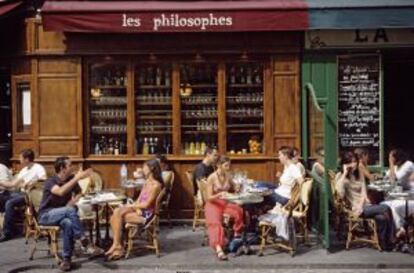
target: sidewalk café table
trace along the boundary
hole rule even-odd
[[[367,186],[368,193],[367,191],[367,193],[370,200],[372,204],[378,204],[385,200],[386,194],[394,187],[388,179],[382,179],[371,182]]]
[[[405,201],[405,221],[406,225],[409,225],[409,201],[414,201],[414,190],[406,191],[402,191],[398,190],[397,191],[395,187],[393,190],[389,191],[387,196],[387,200],[401,200]],[[412,247],[413,246],[409,247],[409,236],[406,236],[406,241],[405,243],[408,248],[411,252],[413,251]],[[406,230],[408,230],[408,226],[406,226]]]
[[[96,237],[95,242],[96,246],[101,247],[105,247],[109,245],[111,240],[109,234],[109,207],[110,203],[117,202],[123,202],[126,198],[125,194],[119,191],[119,189],[108,189],[103,191],[92,194],[87,195],[82,202],[82,204],[90,204],[95,212],[95,229]],[[99,228],[100,224],[99,219],[99,208],[104,206],[105,210],[105,237],[103,241],[101,238],[100,230]]]
[[[245,221],[248,217],[247,210],[248,206],[259,204],[263,202],[264,200],[264,195],[268,193],[264,191],[262,192],[251,192],[247,191],[239,194],[230,194],[232,193],[226,194],[226,195],[223,199],[228,201],[229,202],[236,204],[242,207],[243,209],[244,217]],[[246,231],[244,231],[242,236],[243,244],[243,249],[244,254],[248,255],[250,252],[246,239]]]

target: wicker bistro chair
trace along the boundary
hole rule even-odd
[[[376,248],[380,251],[382,251],[379,240],[377,225],[375,219],[366,219],[359,216],[356,216],[353,212],[348,206],[344,205],[343,209],[346,216],[346,220],[348,221],[348,227],[346,245],[346,249],[349,250],[351,245],[355,243],[366,243]]]
[[[308,215],[310,204],[310,197],[312,190],[313,183],[313,179],[307,179],[300,185],[300,199],[298,204],[292,212],[292,217],[294,218],[295,222],[299,224],[299,229],[300,233],[298,237],[302,237],[305,244],[308,243],[309,237],[308,219]]]
[[[334,208],[334,230],[335,230],[337,234],[337,238],[340,238],[341,232],[341,227],[344,222],[345,217],[345,213],[343,207],[344,203],[342,199],[339,195],[336,189],[336,173],[332,170],[328,170],[328,177],[331,190],[333,206]]]
[[[45,226],[39,225],[37,217],[38,211],[43,194],[43,190],[39,188],[35,188],[30,191],[26,193],[26,208],[25,212],[26,232],[26,239],[27,243],[32,237],[33,240],[32,247],[30,251],[29,259],[32,260],[36,251],[39,250],[48,251],[48,253],[53,255],[58,264],[61,260],[58,254],[58,240],[60,228],[59,226]],[[48,240],[48,248],[44,249],[38,249],[37,246],[38,241],[41,236],[46,236]]]
[[[202,217],[204,210],[203,203],[201,195],[201,192],[200,194],[199,190],[197,194],[192,197],[194,197],[193,201],[194,207],[194,214],[193,218],[192,231],[194,232],[198,226],[203,226],[205,221]],[[193,173],[190,171],[186,171],[186,175],[189,185],[191,185],[192,194],[194,193],[193,182]]]
[[[134,245],[134,238],[137,233],[141,235],[144,231],[145,233],[148,244],[141,246],[141,248],[153,249],[157,257],[160,257],[159,231],[160,210],[162,202],[166,194],[167,189],[164,187],[159,194],[156,200],[155,209],[153,217],[145,224],[129,223],[125,223],[125,229],[127,237],[127,248],[125,258],[129,257],[133,249]]]
[[[175,177],[175,175],[173,171],[169,171],[168,174],[168,176],[165,182],[165,184],[166,192],[165,197],[161,204],[161,206],[162,210],[166,212],[167,218],[168,223],[170,228],[172,228],[171,219],[171,215],[169,207],[170,204],[171,194],[173,188]]]
[[[264,250],[267,248],[273,248],[282,249],[288,251],[292,257],[293,257],[296,252],[297,244],[296,240],[296,236],[293,223],[294,223],[293,212],[298,206],[300,201],[301,189],[299,183],[295,183],[292,189],[290,201],[281,209],[288,215],[288,219],[290,234],[291,232],[289,241],[279,240],[275,240],[274,237],[275,231],[275,227],[270,223],[266,221],[259,221],[260,236],[259,234],[260,242],[258,256],[263,256]]]

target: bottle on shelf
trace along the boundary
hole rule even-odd
[[[246,76],[244,71],[244,67],[242,66],[240,66],[240,79],[239,79],[241,84],[245,84],[246,83],[246,79],[245,75]]]
[[[153,139],[151,136],[149,139],[149,145],[148,143],[149,147],[149,154],[154,154],[154,150],[153,152],[154,148]]]
[[[120,153],[120,145],[118,140],[116,140],[114,146],[114,155],[119,155]]]
[[[166,70],[165,73],[165,86],[169,87],[171,84],[170,74],[168,70]]]
[[[206,148],[206,142],[203,140],[201,143],[200,148],[202,156],[203,155],[204,155]]]
[[[94,150],[94,154],[99,155],[101,154],[101,150],[99,146],[99,144],[100,143],[96,142]]]
[[[114,145],[113,140],[111,137],[108,141],[108,154],[114,154]]]
[[[252,70],[250,66],[247,68],[246,83],[248,84],[252,84]]]
[[[201,149],[200,142],[197,141],[195,144],[195,152],[193,152],[197,155],[200,155],[201,153]]]
[[[125,184],[127,180],[128,175],[128,171],[126,165],[124,164],[122,164],[120,171],[120,181],[121,185]]]
[[[156,70],[155,83],[158,87],[159,86],[161,85],[162,75],[162,71],[160,67],[157,67]]]
[[[147,155],[149,154],[149,147],[148,140],[145,136],[144,141],[144,142],[142,150],[142,154]]]
[[[192,142],[190,142],[189,149],[189,153],[190,155],[194,155],[195,153],[195,144],[192,140]]]

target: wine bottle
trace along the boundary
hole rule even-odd
[[[142,150],[142,154],[147,155],[149,153],[149,149],[148,140],[145,136],[144,141],[144,142]]]
[[[165,86],[170,86],[171,84],[170,74],[168,70],[166,70],[165,73]]]
[[[114,146],[114,155],[119,155],[120,153],[120,147],[119,142],[120,141],[116,140]]]
[[[155,82],[157,86],[160,86],[161,84],[162,76],[162,72],[161,68],[157,67],[156,69],[156,73]]]

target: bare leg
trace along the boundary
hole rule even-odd
[[[123,215],[132,211],[133,211],[133,209],[129,207],[120,207],[115,209],[111,218],[110,221],[113,237],[113,243],[111,247],[105,254],[105,255],[109,255],[116,250],[122,248],[121,240],[121,236],[123,220]]]

